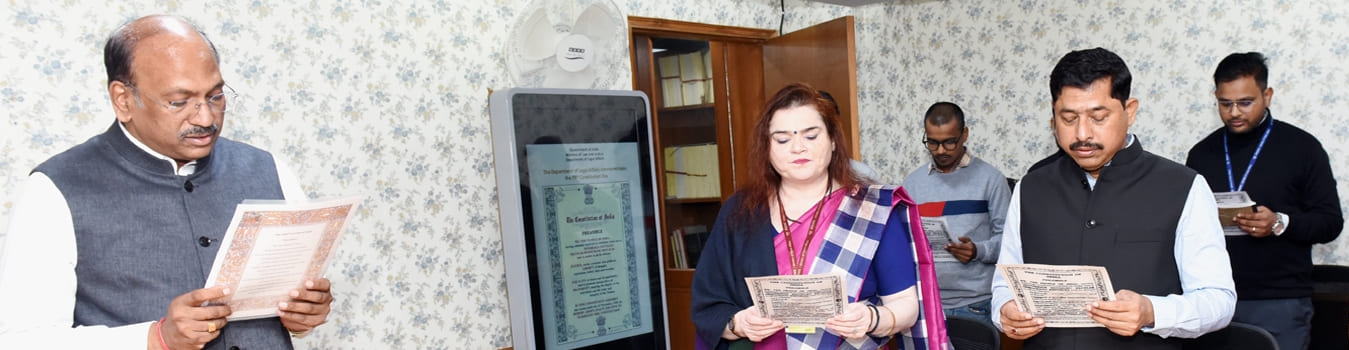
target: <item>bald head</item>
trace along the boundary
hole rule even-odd
[[[188,40],[204,42],[209,48],[215,62],[219,65],[219,57],[215,47],[206,35],[185,19],[177,16],[165,15],[151,15],[136,19],[121,26],[110,35],[105,45],[104,58],[109,84],[115,81],[131,83],[133,78],[133,63],[135,59],[136,50],[140,41],[161,35],[170,35]]]

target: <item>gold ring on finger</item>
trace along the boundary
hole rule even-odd
[[[213,333],[216,332],[217,328],[217,327],[214,321],[210,321],[212,322],[208,322],[208,328],[207,332],[209,333]]]

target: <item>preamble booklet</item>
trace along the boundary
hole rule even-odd
[[[306,280],[321,278],[336,248],[345,227],[357,210],[362,196],[349,197],[307,201],[247,201],[238,205],[223,241],[224,245],[217,254],[205,287],[228,286],[232,293],[226,297],[209,303],[229,305],[232,309],[229,321],[276,316],[278,303],[290,300],[289,292],[302,286]]]

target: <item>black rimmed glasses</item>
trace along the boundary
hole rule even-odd
[[[941,146],[948,150],[955,150],[961,138],[959,137],[942,140],[937,140],[926,138],[922,141],[930,151],[937,151]]]
[[[220,93],[210,96],[204,101],[198,101],[193,105],[193,101],[198,99],[195,97],[186,99],[163,102],[158,101],[148,96],[140,96],[138,89],[134,84],[128,82],[124,82],[125,85],[132,89],[138,98],[143,98],[163,107],[172,114],[179,117],[185,117],[200,110],[200,108],[204,103],[213,114],[222,114],[227,108],[228,100],[237,96],[233,88],[227,85],[222,85],[222,90]]]

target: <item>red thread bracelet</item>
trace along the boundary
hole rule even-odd
[[[171,350],[165,341],[163,336],[162,329],[162,325],[166,318],[161,318],[156,325],[156,332],[158,336],[160,343],[164,350]]]

